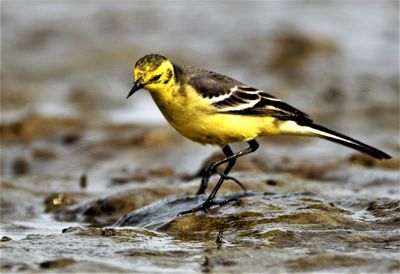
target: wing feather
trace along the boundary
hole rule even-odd
[[[233,87],[241,84],[240,82],[233,79],[224,75],[209,71],[200,71],[195,74],[190,80],[189,78],[188,84],[194,87],[198,94],[202,96],[203,98],[208,99],[212,101],[218,101],[218,98],[224,99],[229,97],[232,92]]]
[[[202,71],[202,73],[198,73],[189,80],[189,84],[193,86],[197,93],[210,102],[215,108],[218,113],[227,113],[244,115],[263,116],[270,116],[282,120],[293,120],[300,124],[308,124],[312,122],[308,115],[275,97],[265,92],[246,85],[236,80],[220,74],[208,71]]]

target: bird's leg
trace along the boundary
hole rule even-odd
[[[236,157],[228,160],[225,160],[230,157],[234,156],[234,154],[230,147],[226,144],[222,149],[223,153],[227,157],[223,159],[212,163],[205,169],[204,174],[201,181],[201,184],[196,194],[197,195],[204,194],[206,189],[207,188],[210,177],[216,172],[218,166],[228,161],[229,162],[227,167],[225,171],[228,170],[228,173],[234,165],[236,161]],[[228,174],[224,172],[226,176]]]
[[[213,203],[213,201],[219,189],[224,181],[225,177],[220,177],[219,181],[218,182],[205,202],[200,206],[204,209],[210,207]],[[234,159],[253,152],[258,149],[259,145],[255,140],[252,140],[247,143],[249,143],[249,147],[247,149],[240,151],[237,153],[231,156],[226,158],[227,159],[229,158]],[[231,169],[233,167],[228,165],[229,166],[225,169],[224,174],[227,175]]]
[[[245,193],[247,191],[244,185],[237,179],[231,176],[229,176],[223,173],[217,171],[216,174],[220,175],[222,177],[227,180],[231,180],[240,186]]]
[[[234,165],[237,158],[255,151],[258,149],[259,145],[255,140],[251,140],[247,149],[240,151],[235,154],[233,154],[232,150],[227,146],[224,147],[223,150],[225,154],[230,152],[232,154],[226,158],[216,162],[211,165],[212,169],[226,162],[230,162],[224,172],[223,171],[224,176],[221,176],[219,180],[209,196],[204,203],[197,207],[193,209],[186,211],[181,212],[180,214],[184,214],[201,210],[205,211],[213,205],[215,204],[214,199],[219,189],[227,176],[227,175]],[[227,202],[226,200],[221,203]]]

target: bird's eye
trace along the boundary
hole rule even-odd
[[[156,81],[160,79],[161,75],[162,74],[160,74],[155,76],[150,80],[152,81]]]

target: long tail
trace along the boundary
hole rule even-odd
[[[378,159],[388,159],[392,158],[391,156],[382,151],[349,137],[319,125],[312,124],[308,126],[314,134],[320,137],[352,148]]]

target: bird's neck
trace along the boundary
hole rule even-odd
[[[163,105],[168,104],[174,100],[174,94],[176,94],[178,88],[176,84],[174,79],[171,79],[168,83],[153,89],[149,90],[153,98],[157,105]]]

